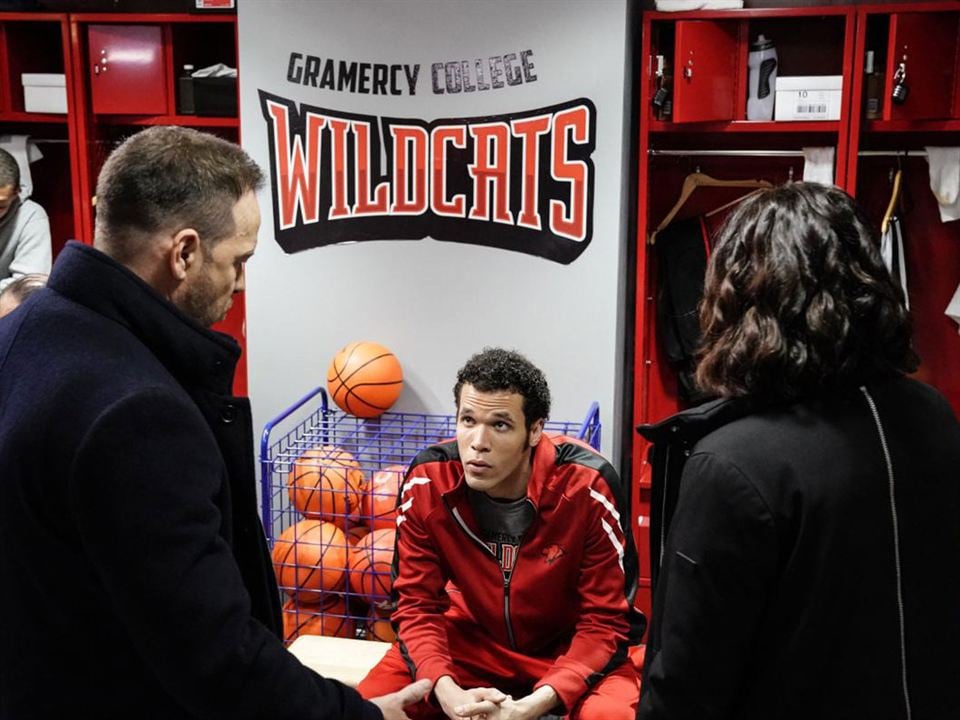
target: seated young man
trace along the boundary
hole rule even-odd
[[[457,405],[456,440],[426,448],[412,462],[398,499],[397,546],[394,568],[395,623],[399,640],[359,685],[360,694],[371,698],[405,686],[414,678],[436,678],[433,697],[406,709],[412,719],[480,717],[489,720],[537,718],[548,712],[568,714],[573,720],[634,720],[639,692],[638,676],[627,656],[628,647],[639,642],[646,619],[633,608],[638,568],[619,478],[612,466],[583,443],[542,433],[550,407],[550,393],[543,373],[519,353],[489,348],[472,357],[459,372],[454,392]]]

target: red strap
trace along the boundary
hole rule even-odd
[[[700,214],[699,218],[701,229],[702,237],[705,249],[706,258],[709,260],[711,254],[710,239],[710,234],[704,216]]]

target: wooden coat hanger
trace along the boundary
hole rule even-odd
[[[704,212],[704,217],[711,217],[760,193],[765,188],[757,188],[755,189],[705,213]]]
[[[699,187],[735,187],[761,189],[773,187],[768,181],[756,179],[728,180],[717,179],[696,170],[685,178],[677,201],[649,238],[649,243],[654,245],[657,233],[667,227],[695,190]],[[753,193],[748,194],[713,211],[717,212],[747,197]]]
[[[881,224],[881,236],[886,233],[890,222],[894,214],[899,203],[902,180],[902,169],[898,168],[893,179],[893,186],[889,203],[883,217]]]

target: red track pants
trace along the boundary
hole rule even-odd
[[[569,720],[635,720],[639,691],[639,679],[635,669],[629,659],[618,668],[606,676],[589,691],[583,697],[568,716]],[[413,681],[409,670],[395,643],[382,659],[361,682],[357,688],[364,698],[378,697],[398,690]],[[474,669],[460,665],[457,671],[463,688],[493,686],[508,693],[512,691],[489,676],[483,677]],[[437,705],[422,701],[405,709],[412,720],[446,720],[446,716]],[[514,690],[514,698],[519,697]]]

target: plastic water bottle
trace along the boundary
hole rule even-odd
[[[774,112],[775,88],[778,62],[777,53],[772,41],[760,34],[750,46],[750,51],[748,55],[748,85],[747,120],[772,120]]]
[[[190,64],[184,64],[182,73],[178,79],[178,113],[183,115],[190,114],[195,114],[194,87],[192,74],[194,70],[194,65]]]

